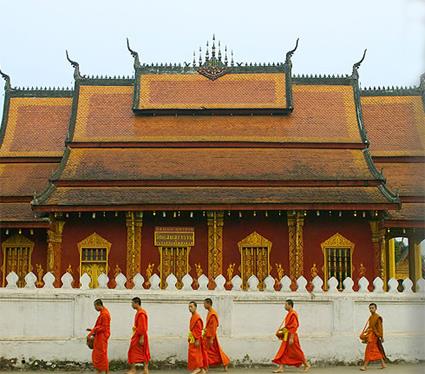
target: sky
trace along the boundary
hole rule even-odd
[[[293,59],[293,74],[350,74],[354,62],[361,58],[364,48],[368,49],[366,58],[360,69],[360,79],[362,86],[418,85],[419,75],[425,71],[425,0],[272,0],[254,1],[250,0],[168,1],[122,0],[118,1],[98,0],[77,0],[69,1],[47,0],[0,0],[0,69],[10,75],[14,86],[73,86],[72,69],[65,58],[65,49],[69,50],[71,57],[80,63],[81,73],[91,75],[129,75],[133,74],[132,59],[126,48],[125,39],[129,37],[132,47],[139,52],[142,62],[190,62],[194,50],[211,38],[213,33],[234,52],[237,62],[276,62],[284,60],[286,52],[294,46],[296,38],[300,37],[300,45]]]

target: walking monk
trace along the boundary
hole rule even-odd
[[[204,306],[208,313],[206,321],[206,325],[204,331],[204,339],[205,349],[207,353],[208,361],[208,366],[214,366],[223,365],[226,372],[230,361],[228,357],[222,350],[219,344],[217,337],[217,331],[219,324],[217,312],[212,308],[213,302],[209,297],[204,300]]]
[[[128,362],[130,366],[128,373],[131,374],[136,374],[136,364],[144,364],[143,374],[148,374],[149,372],[148,367],[150,359],[150,354],[148,336],[148,317],[146,311],[141,306],[141,300],[138,296],[132,299],[132,308],[137,311],[134,320],[133,332],[128,353]]]
[[[276,336],[283,341],[282,342],[278,352],[273,360],[273,362],[279,365],[277,369],[272,372],[276,373],[280,373],[284,372],[284,365],[300,367],[303,363],[305,372],[309,370],[310,366],[307,361],[301,348],[297,332],[299,325],[298,316],[293,307],[294,304],[292,300],[286,300],[285,307],[287,313],[284,320],[276,333]]]
[[[108,309],[104,307],[101,299],[94,300],[94,306],[99,315],[96,321],[95,326],[91,329],[87,329],[89,332],[88,337],[94,337],[92,356],[92,360],[94,368],[96,369],[97,373],[103,373],[101,372],[109,373],[108,348],[108,340],[110,336],[110,324],[111,318]]]
[[[381,367],[382,369],[386,368],[385,361],[386,356],[382,344],[384,342],[383,335],[383,320],[381,316],[376,313],[377,306],[374,302],[369,305],[369,310],[371,314],[369,318],[366,326],[362,334],[361,338],[367,341],[365,352],[364,364],[360,370],[365,371],[367,370],[367,367],[370,361],[375,361],[379,360],[381,363]]]
[[[192,315],[190,322],[189,332],[188,339],[188,369],[192,371],[192,374],[205,373],[208,366],[208,358],[204,348],[202,333],[203,329],[203,324],[202,320],[200,316],[197,312],[197,304],[194,300],[189,303],[189,310]]]

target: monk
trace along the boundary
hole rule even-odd
[[[377,305],[374,303],[369,304],[369,310],[371,314],[368,320],[366,329],[367,343],[365,353],[364,363],[360,370],[365,371],[367,370],[367,367],[370,361],[380,361],[382,369],[386,368],[385,359],[386,358],[384,350],[382,344],[384,342],[383,333],[383,320],[381,316],[376,313],[377,309]]]
[[[94,368],[96,369],[97,373],[103,373],[101,372],[109,373],[108,348],[108,342],[110,335],[110,325],[111,319],[110,314],[107,308],[105,308],[101,299],[94,300],[94,308],[100,313],[96,321],[95,325],[92,329],[88,328],[87,331],[89,331],[88,337],[94,337],[92,356],[92,360]]]
[[[192,315],[190,321],[188,341],[188,369],[192,371],[192,374],[205,373],[208,367],[208,358],[204,346],[202,334],[203,328],[203,324],[202,320],[200,316],[197,312],[197,304],[194,300],[189,303],[189,310]]]
[[[293,300],[287,299],[285,305],[285,309],[287,313],[284,320],[280,326],[276,334],[282,341],[281,345],[273,361],[275,363],[279,365],[277,369],[272,372],[275,373],[280,373],[284,372],[284,367],[285,365],[298,367],[304,364],[304,371],[307,372],[311,367],[307,361],[300,345],[297,330],[299,326],[298,316],[296,312],[293,308],[294,304]]]
[[[133,332],[128,353],[129,374],[136,374],[136,365],[141,364],[145,365],[144,366],[143,374],[149,374],[149,369],[150,353],[148,337],[148,317],[146,311],[141,306],[141,299],[135,296],[132,300],[132,308],[137,311],[134,320]]]
[[[212,308],[213,302],[211,298],[206,298],[204,301],[204,307],[208,312],[205,329],[203,334],[204,338],[205,349],[207,353],[208,361],[208,366],[213,366],[224,365],[224,371],[226,371],[230,361],[228,357],[221,348],[217,338],[217,331],[219,324],[218,316],[216,311]]]

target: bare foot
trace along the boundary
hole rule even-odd
[[[226,364],[224,367],[224,371],[227,372],[228,371],[228,367]]]
[[[310,364],[306,364],[304,367],[304,372],[308,372],[310,370],[311,366]]]
[[[384,364],[382,364],[381,367],[381,369],[384,369],[388,367]]]
[[[190,374],[196,374],[201,373],[202,370],[199,368],[197,369],[196,369]]]
[[[367,368],[363,366],[363,367],[360,368],[361,371],[366,371],[367,369]]]
[[[284,371],[283,367],[282,369],[280,368],[277,369],[272,372],[275,373],[283,373]]]

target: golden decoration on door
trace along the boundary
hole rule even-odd
[[[101,273],[108,274],[108,260],[111,243],[96,233],[94,233],[77,244],[80,255],[80,276],[86,272],[91,278],[90,288],[94,288],[98,286],[97,279]]]
[[[162,289],[166,287],[166,279],[171,273],[175,275],[177,279],[177,287],[182,288],[182,279],[184,275],[190,272],[189,257],[191,247],[195,245],[195,233],[193,227],[155,227],[154,236],[154,245],[158,247],[160,258],[160,262],[159,269]]]
[[[270,273],[270,255],[272,244],[273,243],[255,231],[239,242],[238,245],[241,256],[241,275],[243,283],[243,286],[246,290],[248,278],[254,274],[259,280],[259,289],[264,289],[264,280]]]

